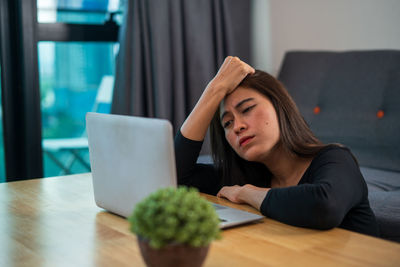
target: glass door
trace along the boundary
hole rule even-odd
[[[39,72],[41,97],[43,152],[44,160],[44,177],[76,173],[90,172],[87,142],[85,127],[85,113],[92,111],[109,113],[111,106],[111,100],[113,85],[115,56],[118,45],[113,43],[82,43],[70,42],[66,43],[54,42],[39,42],[38,48],[39,52]],[[98,95],[101,89],[108,91],[108,101],[98,102]]]
[[[39,76],[41,97],[42,129],[42,140],[44,168],[44,177],[90,172],[88,149],[85,127],[85,114],[90,111],[109,113],[110,110],[115,68],[115,59],[120,44],[113,42],[75,41],[67,40],[62,42],[58,41],[39,41],[38,46]],[[95,25],[102,25],[109,19],[111,11],[117,14],[112,18],[116,23],[121,24],[120,0],[89,1],[85,0],[60,1],[54,0],[38,0],[38,23],[66,23],[80,25],[90,24]],[[107,96],[107,102],[104,98],[104,90]],[[103,96],[99,97],[101,90]]]

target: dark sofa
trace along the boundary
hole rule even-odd
[[[377,218],[383,238],[400,242],[400,51],[388,50],[380,51],[351,51],[347,52],[305,51],[298,51],[288,52],[285,56],[278,76],[293,97],[305,119],[318,138],[326,143],[341,143],[349,147],[358,159],[362,172],[368,184],[370,204]]]

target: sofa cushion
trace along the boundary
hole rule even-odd
[[[380,51],[326,52],[288,52],[284,59],[278,79],[282,81],[294,99],[306,121],[319,139],[326,143],[341,143],[349,147],[356,156],[361,166],[365,166],[400,171],[400,65],[400,51],[386,50]],[[319,112],[315,112],[315,107],[319,107]]]
[[[361,171],[367,183],[369,191],[369,197],[370,205],[374,212],[378,222],[382,238],[400,242],[400,173],[364,167],[360,167]]]

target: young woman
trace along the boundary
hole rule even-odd
[[[175,139],[175,146],[179,184],[198,187],[200,191],[226,198],[235,203],[246,203],[258,209],[263,215],[291,225],[320,229],[339,227],[371,235],[378,236],[378,229],[375,217],[369,205],[367,187],[354,157],[348,149],[338,144],[323,145],[313,134],[300,114],[295,104],[281,83],[267,73],[255,70],[237,57],[227,57],[215,77],[207,86],[195,107],[182,126]],[[212,151],[215,165],[196,164],[205,134],[210,125]]]

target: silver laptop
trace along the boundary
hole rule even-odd
[[[136,203],[151,193],[161,188],[168,187],[176,187],[177,183],[172,126],[169,121],[160,119],[153,119],[138,117],[114,115],[95,113],[87,113],[86,122],[95,201],[98,206],[116,214],[126,217],[130,216]],[[262,219],[262,216],[220,205],[214,204],[220,220],[220,227],[225,228]]]

